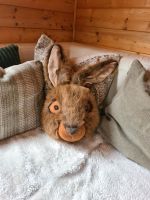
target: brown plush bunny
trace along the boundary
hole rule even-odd
[[[145,73],[144,78],[145,90],[150,96],[150,71],[147,70]]]
[[[96,77],[94,80],[93,74],[93,70],[90,68],[86,69],[86,66],[80,74],[79,71],[75,66],[70,66],[64,63],[62,57],[62,48],[58,45],[54,45],[49,52],[49,57],[48,61],[43,61],[44,73],[46,84],[50,86],[50,88],[46,93],[46,98],[41,114],[41,124],[44,131],[54,138],[64,140],[68,142],[75,142],[80,140],[83,138],[91,137],[99,123],[99,119],[100,121],[98,106],[95,98],[91,90],[87,86],[92,85],[97,79],[100,73],[97,69],[97,65],[94,66],[96,73]],[[103,62],[102,64],[107,68],[107,63]],[[101,78],[104,79],[105,75]],[[107,71],[106,74],[107,77]]]
[[[48,93],[44,105],[42,112],[42,116],[41,120],[43,129],[51,136],[55,138],[61,138],[70,142],[74,142],[80,140],[85,134],[89,136],[92,135],[99,122],[99,114],[97,106],[95,99],[88,88],[87,88],[73,84],[67,84],[65,85],[59,85],[57,86]]]
[[[92,134],[97,126],[99,121],[99,114],[95,98],[94,97],[88,88],[75,84],[71,80],[76,70],[77,69],[73,69],[67,65],[64,65],[60,58],[61,58],[61,49],[59,45],[54,45],[51,51],[51,56],[49,60],[48,70],[44,70],[48,72],[47,78],[48,77],[54,87],[50,90],[48,90],[45,102],[42,110],[41,117],[41,123],[44,131],[52,137],[58,139],[60,138],[69,142],[73,142],[77,141],[81,139],[85,136],[92,135]]]

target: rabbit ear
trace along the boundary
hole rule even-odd
[[[89,88],[92,87],[93,84],[96,84],[101,82],[105,80],[116,68],[118,64],[118,62],[114,60],[111,59],[91,66],[85,66],[77,71],[74,75],[72,79],[72,83],[81,85]]]
[[[63,57],[61,49],[62,48],[58,45],[53,45],[52,49],[51,50],[48,62],[47,68],[49,80],[55,88],[58,84],[58,72],[60,69],[63,63]]]
[[[60,45],[56,44],[54,44],[49,51],[45,57],[45,59],[43,63],[44,69],[44,75],[47,89],[51,89],[52,87],[56,87],[57,85],[62,84],[70,83],[71,81],[71,77],[74,72],[73,67],[70,67],[70,65],[68,61],[66,59],[63,53],[62,47]]]
[[[71,77],[74,72],[74,70],[72,66],[71,68],[69,62],[66,61],[61,46],[57,44],[58,45],[54,45],[51,50],[47,66],[48,76],[48,78],[52,85],[55,87],[59,84],[63,84],[70,83],[71,81]]]

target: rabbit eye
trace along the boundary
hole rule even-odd
[[[60,105],[58,101],[55,101],[49,105],[49,109],[51,113],[55,113],[56,114],[60,112]]]
[[[89,100],[85,106],[85,111],[87,112],[91,112],[93,108],[92,104]]]

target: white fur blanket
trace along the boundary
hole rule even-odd
[[[0,142],[0,200],[24,200],[28,199],[35,200],[146,200],[150,199],[150,172],[127,159],[109,145],[101,144],[101,140],[100,136],[96,136],[89,144],[87,140],[84,144],[75,145],[63,143],[50,138],[38,128],[38,129],[19,135],[7,140]]]

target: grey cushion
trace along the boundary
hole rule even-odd
[[[39,126],[39,114],[41,107],[43,99],[43,89],[44,83],[42,71],[42,64],[37,61],[29,61],[22,64],[13,66],[5,69],[5,75],[0,78],[0,140],[8,137],[28,130]]]
[[[102,132],[107,141],[114,145],[117,149],[131,159],[149,169],[150,169],[150,97],[145,91],[143,82],[143,78],[145,71],[143,67],[139,61],[135,60],[132,64],[131,68],[128,73],[127,78],[124,84],[120,89],[114,98],[112,102],[106,109],[107,116],[102,120],[101,127]]]

